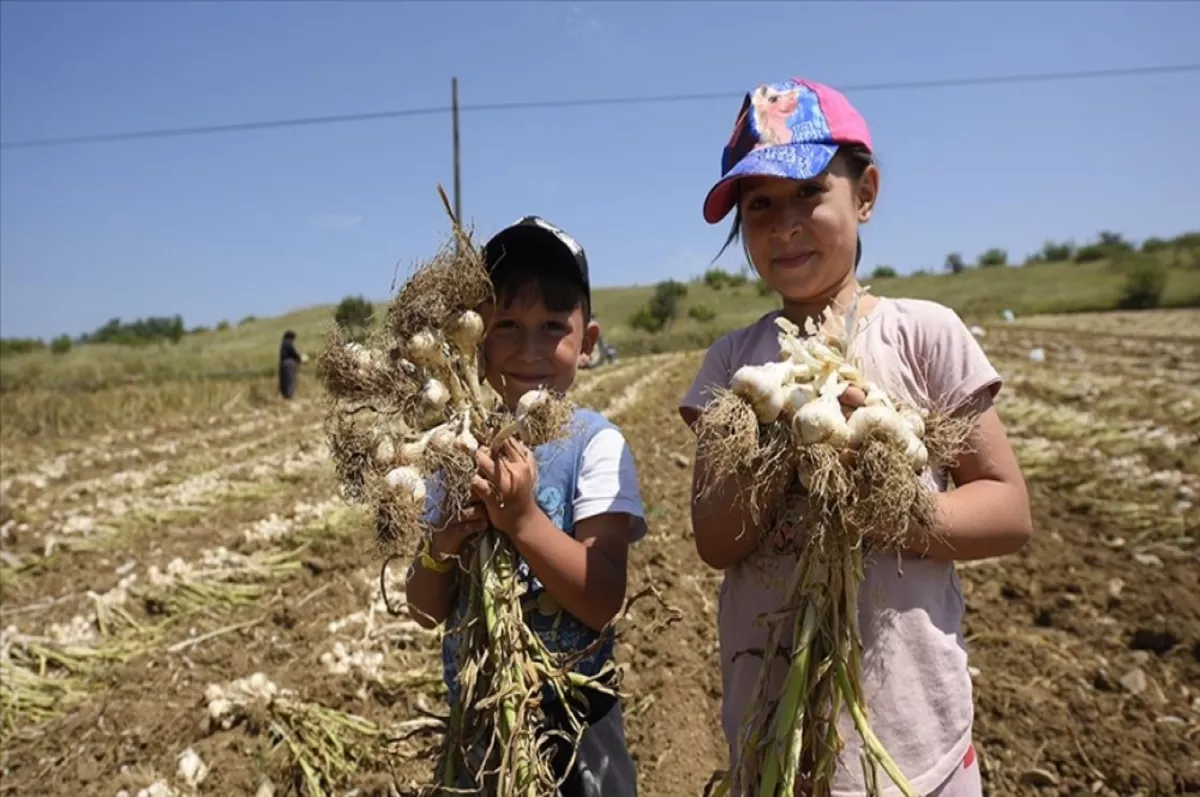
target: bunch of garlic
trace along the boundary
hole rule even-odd
[[[875,385],[866,380],[859,366],[842,355],[820,330],[808,324],[808,337],[799,337],[799,327],[782,317],[775,322],[779,328],[780,360],[759,365],[741,367],[732,377],[730,390],[751,405],[760,424],[769,424],[781,421],[787,424],[795,441],[800,445],[827,444],[837,449],[856,449],[874,430],[881,430],[889,442],[904,448],[914,469],[923,470],[929,457],[923,443],[924,421],[919,413],[912,409],[897,410],[890,398]],[[850,385],[858,387],[866,393],[865,406],[857,409],[847,421],[839,399]]]
[[[425,475],[427,454],[474,454],[480,445],[471,428],[473,404],[483,402],[483,390],[479,378],[478,349],[484,333],[484,321],[476,311],[464,311],[450,325],[446,339],[432,331],[421,331],[410,337],[405,348],[410,361],[428,373],[421,395],[426,408],[445,420],[417,433],[404,428],[400,433],[381,431],[377,434],[373,456],[380,466],[387,469],[384,479],[389,488],[415,503],[422,503],[426,496]]]

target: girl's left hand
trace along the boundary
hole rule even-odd
[[[509,437],[496,452],[481,446],[476,453],[478,471],[472,478],[472,491],[484,504],[493,526],[508,535],[515,533],[522,522],[536,505],[533,495],[533,488],[536,477],[536,463],[532,451],[520,441]]]
[[[866,394],[861,388],[851,385],[846,387],[839,398],[844,417],[848,420],[855,410],[865,405]]]

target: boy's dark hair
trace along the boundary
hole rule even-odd
[[[835,157],[842,157],[850,172],[852,179],[857,180],[862,177],[868,167],[876,163],[873,153],[862,145],[844,145],[839,147]],[[739,198],[734,205],[734,218],[730,232],[721,250],[717,255],[718,259],[729,246],[740,237],[742,224]],[[855,261],[855,270],[859,266],[862,252],[861,236],[858,237]]]
[[[581,246],[562,230],[537,216],[527,216],[496,234],[484,247],[484,255],[498,303],[510,308],[516,300],[539,299],[553,312],[571,313],[576,307],[581,308],[585,322],[591,321],[590,283],[586,255]]]
[[[585,322],[591,320],[591,309],[587,290],[581,280],[569,270],[564,269],[551,258],[543,259],[535,253],[522,252],[520,256],[510,256],[503,259],[491,271],[492,282],[498,303],[505,308],[511,307],[517,300],[540,299],[551,312],[569,313],[579,306],[582,310]]]

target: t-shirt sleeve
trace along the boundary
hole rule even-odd
[[[1000,390],[1002,378],[988,358],[982,347],[953,309],[931,303],[919,340],[920,356],[930,399],[938,406],[952,413],[971,403],[982,402],[989,405]]]
[[[681,401],[679,407],[680,411],[687,410],[701,411],[713,398],[712,389],[728,387],[732,376],[732,339],[727,334],[714,342],[706,352],[695,379]]]
[[[607,427],[595,434],[586,446],[581,459],[574,505],[574,517],[576,522],[587,518],[609,513],[627,513],[630,518],[631,542],[636,542],[646,535],[647,529],[635,463],[627,442],[620,430],[614,427]]]

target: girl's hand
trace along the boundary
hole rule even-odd
[[[851,385],[845,388],[839,398],[842,408],[843,414],[848,420],[855,410],[865,405],[866,394],[861,388]]]
[[[537,507],[533,494],[533,488],[536,477],[536,462],[531,450],[516,438],[508,438],[496,452],[481,446],[477,452],[478,473],[472,478],[472,491],[484,505],[493,526],[509,535],[516,533],[522,523]]]
[[[865,392],[860,388],[852,385],[846,387],[839,399],[844,417],[848,420],[856,409],[865,406]],[[843,464],[849,466],[853,464],[855,455],[853,451],[847,449],[841,452],[840,457]]]

